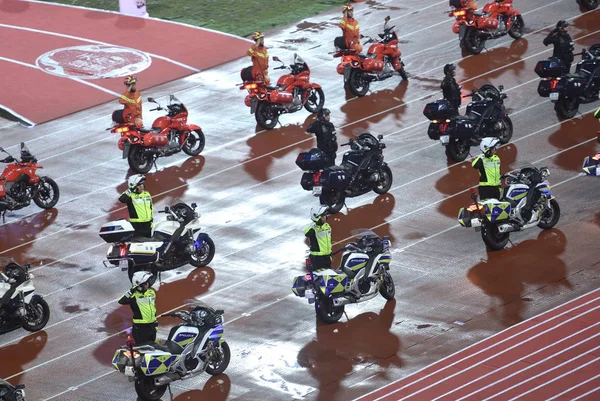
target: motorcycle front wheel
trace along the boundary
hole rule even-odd
[[[506,144],[511,140],[513,133],[513,125],[511,119],[507,116],[502,119],[503,128],[501,132],[498,137],[499,140],[501,144]]]
[[[538,225],[539,228],[544,229],[550,229],[554,227],[558,222],[560,218],[560,208],[558,202],[554,199],[550,199],[550,208],[545,208],[542,212],[542,217]]]
[[[265,101],[260,101],[257,107],[255,114],[255,118],[258,125],[267,130],[270,130],[274,128],[278,122],[279,115],[277,111],[271,106],[271,104]]]
[[[383,277],[383,281],[380,286],[379,293],[385,298],[383,299],[389,300],[393,299],[395,295],[395,285],[392,277],[388,270],[387,272],[384,273]]]
[[[523,36],[524,28],[524,22],[522,16],[518,15],[520,16],[514,16],[514,18],[510,29],[508,33],[513,39],[519,39]]]
[[[227,343],[224,340],[219,347],[217,344],[218,350],[218,357],[215,355],[212,356],[207,365],[206,370],[207,373],[214,376],[221,374],[225,371],[229,364],[231,355],[230,353],[230,349]]]
[[[185,153],[190,156],[196,156],[201,153],[205,146],[205,137],[202,130],[198,129],[199,130],[190,131],[182,148]]]
[[[131,169],[137,173],[144,174],[149,172],[152,167],[153,163],[153,158],[151,154],[145,151],[140,145],[135,145],[131,147],[128,157],[128,162]]]
[[[577,114],[579,106],[579,100],[575,97],[570,97],[560,96],[559,100],[555,103],[555,111],[557,112],[558,116],[564,119],[568,119],[572,118]]]
[[[30,303],[25,305],[26,315],[21,318],[23,328],[28,331],[33,332],[43,329],[49,320],[50,314],[50,310],[48,304],[41,296],[36,295],[31,298]]]
[[[353,68],[350,73],[348,80],[348,88],[350,89],[351,93],[358,97],[362,97],[368,92],[370,84],[368,80],[364,79],[363,75],[364,75],[363,71],[357,68]]]
[[[156,386],[154,382],[154,378],[152,377],[143,376],[135,380],[135,388],[136,392],[141,399],[145,401],[159,401],[165,393],[167,389],[167,385],[160,386]]]
[[[33,200],[35,204],[39,207],[43,209],[50,209],[54,207],[58,201],[60,193],[59,188],[55,181],[48,177],[41,177],[37,187],[33,196]]]
[[[196,267],[203,267],[207,265],[211,262],[214,257],[216,249],[213,240],[207,236],[204,241],[200,249],[195,251],[194,253],[190,255],[190,264]]]
[[[320,111],[324,106],[325,98],[324,91],[320,88],[315,89],[311,89],[311,92],[307,98],[304,107],[308,112],[312,113],[316,113]]]
[[[590,10],[590,11],[596,9],[600,3],[600,0],[580,0],[580,4],[582,4],[583,5],[585,9]]]
[[[464,161],[467,157],[470,151],[470,147],[466,140],[459,140],[451,137],[450,141],[446,147],[445,151],[447,156],[451,159],[456,162],[460,162]]]
[[[392,185],[393,181],[393,176],[390,167],[386,165],[381,168],[381,175],[380,180],[373,189],[374,192],[378,194],[383,194],[387,193],[390,189]]]
[[[490,249],[495,250],[501,250],[505,247],[508,242],[510,233],[501,233],[499,232],[497,224],[492,223],[488,223],[481,226],[481,235],[484,242]]]
[[[338,307],[334,307],[331,298],[323,296],[318,296],[315,302],[315,309],[317,317],[324,322],[328,324],[336,323],[342,317],[345,308],[344,305]]]
[[[480,54],[483,49],[485,44],[485,40],[481,37],[476,29],[471,27],[472,28],[467,28],[463,42],[465,48],[469,53],[474,55]]]

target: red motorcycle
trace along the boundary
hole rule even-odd
[[[109,129],[113,133],[121,134],[118,144],[119,149],[123,151],[123,158],[128,160],[129,165],[135,172],[143,174],[148,173],[158,157],[167,157],[182,151],[190,156],[198,156],[205,147],[205,137],[201,128],[197,125],[187,123],[188,111],[184,104],[173,95],[170,95],[169,103],[166,107],[168,115],[159,117],[153,122],[151,129],[136,128],[134,124],[116,121],[117,125]],[[165,110],[160,104],[151,97],[147,100],[159,106],[149,111]],[[113,120],[120,114],[116,111],[113,115]]]
[[[243,83],[239,90],[248,90],[248,94],[245,99],[246,106],[250,107],[251,114],[255,114],[256,122],[263,128],[268,130],[273,129],[279,120],[279,116],[284,113],[293,113],[304,108],[311,113],[316,113],[323,107],[325,100],[324,92],[319,84],[310,82],[310,70],[306,62],[298,55],[294,53],[293,64],[287,66],[277,57],[273,57],[274,61],[281,62],[282,66],[273,69],[290,69],[290,73],[282,76],[278,80],[276,86],[269,86],[261,82],[252,80],[250,72],[251,67],[242,69],[241,76]]]
[[[513,0],[495,0],[490,2],[485,5],[482,11],[475,10],[468,5],[473,1],[465,0],[449,0],[450,6],[454,8],[449,14],[450,17],[455,17],[456,19],[452,29],[454,33],[459,34],[460,46],[471,54],[479,54],[483,50],[486,40],[498,38],[507,34],[514,39],[521,39],[524,29],[524,21],[519,11],[513,8]]]
[[[378,43],[374,43],[369,47],[367,56],[358,53],[353,49],[343,49],[335,53],[332,57],[341,57],[342,59],[340,63],[337,67],[338,74],[343,75],[345,84],[355,96],[362,97],[368,92],[371,81],[382,81],[391,77],[397,72],[405,82],[408,80],[401,57],[401,52],[398,47],[398,38],[394,30],[395,26],[388,27],[389,16],[385,18],[384,33],[378,36],[382,39]],[[365,43],[374,42],[370,37]]]
[[[50,209],[54,207],[59,199],[59,188],[55,181],[48,177],[37,175],[36,170],[43,167],[29,151],[25,144],[20,144],[21,162],[16,159],[2,148],[0,146],[0,151],[5,153],[9,156],[0,161],[1,163],[10,163],[4,170],[0,176],[0,214],[4,217],[6,210],[17,210],[25,207],[29,205],[32,199],[37,206],[44,209]]]

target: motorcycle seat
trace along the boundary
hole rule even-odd
[[[476,10],[476,11],[473,12],[473,15],[479,17],[485,17],[483,16],[489,17],[490,15],[490,14],[485,12]]]
[[[333,166],[329,166],[324,168],[324,170],[331,171],[345,170],[347,169],[342,166],[334,165]]]
[[[148,242],[158,239],[153,236],[153,237],[134,236],[128,240],[128,242],[141,243]]]
[[[351,269],[345,266],[341,266],[340,269],[343,273],[347,275],[349,279],[353,279],[355,277],[356,273]]]
[[[564,77],[567,78],[573,78],[578,79],[587,78],[588,75],[587,74],[582,72],[577,72],[579,73],[573,73],[565,74]]]
[[[363,59],[369,58],[368,57],[368,56],[363,54],[359,54],[361,53],[357,54],[357,57]]]
[[[274,85],[268,85],[267,84],[266,89],[270,90],[274,90],[283,89],[279,87],[280,86]]]
[[[477,120],[478,118],[478,116],[474,114],[466,114],[463,116],[457,116],[453,118],[456,120],[463,120],[461,121],[470,120]]]
[[[183,350],[183,349],[180,345],[175,342],[168,340],[163,343],[152,343],[152,345],[155,349],[173,354],[181,354]]]
[[[139,132],[144,133],[152,133],[157,134],[161,132],[161,129],[159,128],[151,128],[149,129],[141,128],[140,127]]]

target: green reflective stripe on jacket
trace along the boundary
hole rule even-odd
[[[501,164],[500,159],[497,155],[493,155],[489,158],[484,156],[485,155],[481,155],[474,159],[472,163],[472,167],[478,169],[480,173],[480,186],[501,186],[501,179],[500,166]]]
[[[600,119],[600,107],[594,114],[594,118]]]
[[[145,191],[140,194],[134,193],[130,194],[131,201],[136,213],[137,217],[131,217],[130,220],[132,222],[138,222],[140,223],[152,221],[153,215],[153,208],[151,195],[146,191]]]
[[[134,318],[133,321],[134,323],[143,324],[154,323],[156,320],[156,295],[153,289],[149,289],[143,293],[137,291],[133,296],[141,314],[141,318],[139,319]]]

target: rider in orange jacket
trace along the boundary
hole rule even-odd
[[[264,44],[264,35],[259,31],[255,31],[252,38],[256,43],[248,50],[247,54],[251,57],[253,65],[252,72],[253,81],[263,81],[267,86],[270,82],[270,79],[268,75],[268,65],[269,59],[268,52]]]
[[[137,128],[143,128],[142,111],[142,99],[141,94],[137,91],[136,86],[137,79],[132,76],[127,76],[124,81],[124,83],[127,87],[127,89],[123,94],[119,100],[119,103],[124,105],[123,114],[123,120],[126,122],[133,122]]]
[[[355,49],[358,53],[362,52],[363,47],[360,43],[360,29],[359,24],[357,20],[353,18],[353,5],[349,3],[344,5],[343,12],[343,16],[342,20],[338,25],[342,30],[346,43],[346,47],[349,49]]]

